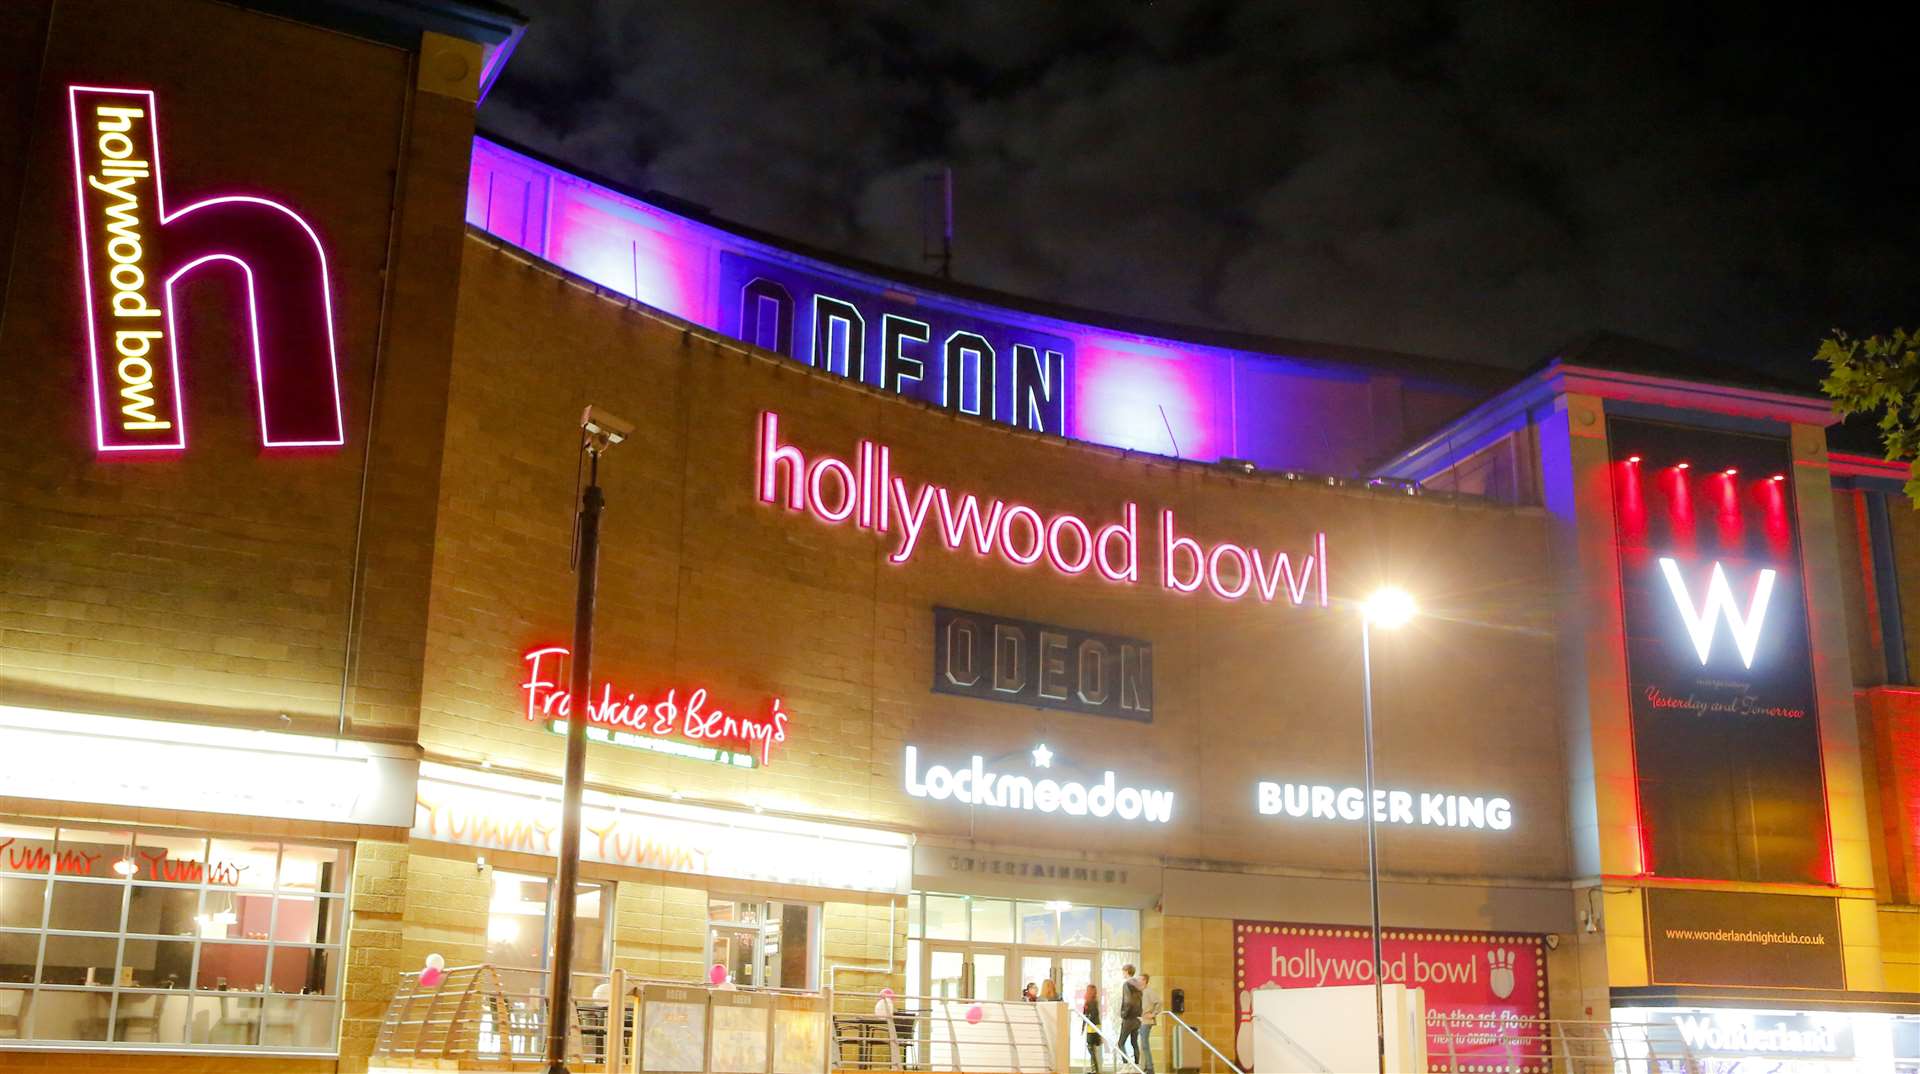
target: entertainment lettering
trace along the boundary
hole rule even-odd
[[[239,271],[229,278],[243,296],[245,316],[235,318],[250,348],[262,444],[268,448],[336,446],[344,441],[328,267],[318,235],[301,216],[275,201],[249,195],[220,195],[167,211],[156,130],[156,97],[152,91],[75,85],[69,87],[70,126],[96,448],[101,452],[182,450],[186,445],[176,285],[187,275],[225,267]]]
[[[1118,785],[1115,773],[1109,769],[1092,786],[1078,781],[1005,774],[991,770],[982,756],[973,754],[968,764],[954,768],[935,763],[921,773],[917,747],[905,746],[904,790],[912,797],[939,800],[953,799],[972,806],[1096,817],[1117,816],[1121,819],[1165,823],[1170,822],[1175,798],[1174,791]],[[1052,753],[1043,745],[1034,751],[1035,767],[1050,768]]]
[[[1139,506],[1124,502],[1117,520],[1096,525],[1070,512],[1042,513],[1024,504],[952,492],[944,486],[924,483],[912,490],[905,479],[892,473],[890,447],[863,439],[857,444],[852,463],[822,454],[809,459],[799,448],[779,442],[779,416],[770,410],[761,415],[758,455],[758,498],[833,525],[851,524],[878,534],[899,534],[887,560],[896,565],[910,562],[926,541],[938,540],[951,550],[967,549],[980,558],[997,558],[1014,567],[1028,567],[1044,559],[1056,572],[1073,577],[1093,571],[1107,581],[1130,585],[1140,583]],[[1160,510],[1159,580],[1162,588],[1188,594],[1204,586],[1221,599],[1329,607],[1326,534],[1317,532],[1297,563],[1285,550],[1267,554],[1257,547],[1222,541],[1208,547],[1180,533],[1174,511]]]
[[[610,732],[603,740],[734,764],[734,758],[713,753],[731,751],[748,762],[741,767],[769,764],[772,746],[785,742],[788,717],[779,698],[773,698],[765,715],[732,715],[718,708],[708,709],[708,692],[704,687],[692,689],[683,696],[675,688],[649,701],[642,701],[638,692],[619,688],[606,681],[587,699],[587,717],[591,724]],[[572,707],[572,694],[561,686],[563,668],[570,651],[565,647],[550,646],[532,649],[522,657],[529,667],[520,688],[524,694],[527,720],[556,719],[562,729]],[[674,737],[712,745],[694,752],[672,749]],[[659,745],[622,741],[622,736],[643,736]]]
[[[1508,798],[1402,791],[1375,787],[1373,798],[1374,822],[1412,826],[1505,831],[1513,826],[1512,806]],[[1364,819],[1365,792],[1362,788],[1261,781],[1257,786],[1257,808],[1260,815],[1312,819],[1359,821]]]

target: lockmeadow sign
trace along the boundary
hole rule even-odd
[[[1051,770],[1055,754],[1044,742],[1030,751],[1031,764],[1026,772],[1015,773],[997,767],[978,754],[955,764],[930,763],[923,768],[919,747],[905,746],[903,774],[904,789],[911,797],[942,801],[950,800],[975,807],[1165,824],[1172,818],[1176,793],[1170,790],[1121,784],[1112,769],[1093,779],[1059,778],[1052,774],[1034,775],[1039,770]]]

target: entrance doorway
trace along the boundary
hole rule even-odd
[[[955,1000],[981,1000],[998,1001],[1018,998],[1018,985],[1012,984],[1008,974],[1010,954],[1006,948],[982,948],[965,945],[929,944],[926,963],[928,978],[922,994],[936,998]]]

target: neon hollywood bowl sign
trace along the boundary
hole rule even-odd
[[[891,447],[862,438],[849,461],[782,443],[779,414],[766,410],[759,417],[755,494],[760,502],[834,526],[846,524],[877,534],[897,534],[886,562],[902,566],[921,549],[941,542],[950,551],[970,550],[979,559],[996,559],[1019,569],[1044,561],[1057,573],[1070,577],[1092,573],[1111,583],[1138,585],[1142,579],[1139,504],[1124,502],[1118,520],[1099,526],[1069,511],[1043,513],[1029,505],[954,490],[937,483],[920,483],[916,490],[892,471]],[[1188,595],[1205,588],[1222,600],[1325,608],[1330,606],[1326,533],[1314,532],[1305,551],[1267,553],[1252,545],[1219,540],[1209,547],[1182,533],[1173,509],[1158,511],[1157,581],[1163,589]]]
[[[95,442],[99,452],[166,452],[186,449],[178,287],[183,279],[223,265],[237,269],[245,289],[246,330],[255,381],[262,446],[269,448],[327,447],[345,442],[327,257],[315,229],[294,210],[267,198],[242,194],[206,198],[168,211],[162,183],[154,91],[74,84],[68,88],[79,245]]]

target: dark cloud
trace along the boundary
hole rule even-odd
[[[586,168],[704,204],[726,219],[892,264],[920,269],[920,179],[947,163],[958,180],[956,276],[989,287],[1136,315],[1520,365],[1588,328],[1607,327],[1734,360],[1797,368],[1829,326],[1871,331],[1915,319],[1920,256],[1913,106],[1896,34],[1884,27],[1842,25],[1830,10],[1768,17],[1764,7],[1546,5],[1507,0],[1447,6],[1415,3],[902,3],[862,0],[769,3],[531,2],[529,35],[482,114],[483,125]]]

